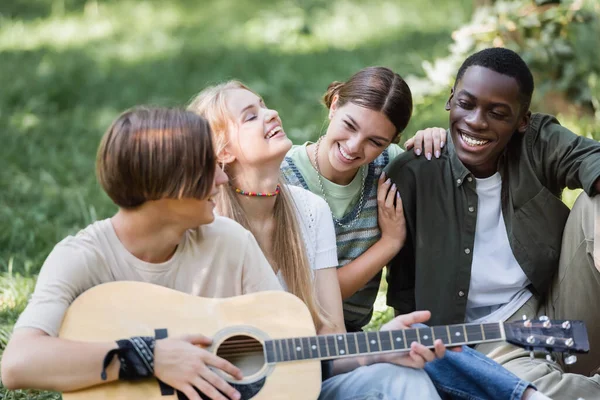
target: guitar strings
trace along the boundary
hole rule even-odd
[[[263,345],[254,338],[244,337],[233,337],[223,342],[219,347],[217,351],[217,355],[222,356],[227,356],[238,355],[241,353],[252,353],[263,352]]]

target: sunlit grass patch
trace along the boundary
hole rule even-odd
[[[61,399],[60,394],[52,392],[32,390],[4,391],[0,385],[0,398],[4,400],[33,400],[31,399],[40,400],[57,400]]]
[[[12,260],[9,260],[9,271],[0,273],[0,325],[5,326],[12,325],[16,320],[18,316],[24,309],[35,286],[35,278],[31,276],[24,276],[12,272]],[[3,337],[0,337],[0,347],[4,347],[5,343]]]
[[[562,198],[563,202],[571,209],[574,203],[577,198],[583,191],[582,189],[576,189],[574,190],[566,189],[563,191]]]

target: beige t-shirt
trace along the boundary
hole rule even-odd
[[[282,290],[278,280],[252,234],[232,220],[217,216],[214,222],[186,232],[174,255],[165,263],[155,264],[142,261],[129,253],[117,237],[110,219],[95,222],[74,236],[69,236],[56,245],[42,266],[32,298],[17,322],[15,328],[31,327],[40,329],[56,337],[66,310],[76,297],[91,287],[111,281],[138,281],[152,283],[202,297],[228,297],[266,290]]]

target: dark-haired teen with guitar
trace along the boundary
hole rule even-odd
[[[109,357],[105,375],[101,376],[102,363],[109,352],[117,347],[114,341],[87,343],[56,338],[65,312],[75,298],[90,288],[106,282],[127,280],[153,283],[191,294],[209,297],[228,297],[266,290],[282,289],[252,234],[230,219],[214,216],[214,196],[219,186],[227,182],[227,177],[217,165],[207,121],[192,113],[180,110],[137,108],[120,115],[103,137],[97,156],[97,173],[100,184],[120,210],[111,218],[96,222],[57,244],[43,265],[31,301],[19,319],[2,359],[2,382],[8,388],[35,388],[62,391],[72,391],[120,379],[132,379],[153,375],[184,393],[189,399],[200,399],[194,387],[214,399],[226,399],[217,389],[232,399],[240,399],[240,394],[209,368],[218,368],[239,379],[242,373],[236,366],[197,346],[210,344],[211,340],[197,332],[189,336],[156,340],[147,337],[137,346],[154,354],[153,364],[145,365],[136,354],[133,342],[121,343],[119,357]]]

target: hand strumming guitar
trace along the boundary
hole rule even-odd
[[[174,338],[168,338],[157,340],[155,350],[155,376],[162,381],[185,394],[189,400],[202,400],[195,390],[195,388],[199,390],[205,395],[214,400],[240,399],[240,393],[231,386],[221,377],[211,370],[209,366],[217,368],[229,374],[237,379],[242,379],[242,372],[232,364],[199,346],[209,346],[213,341],[209,338],[200,334]],[[223,392],[227,397],[223,396],[219,391]]]

